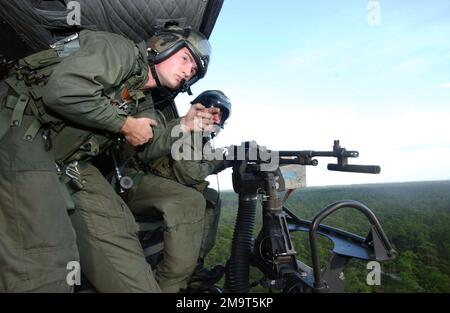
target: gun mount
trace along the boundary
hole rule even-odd
[[[394,258],[396,254],[376,217],[371,210],[361,203],[349,200],[336,202],[323,209],[312,221],[302,220],[283,206],[284,201],[278,196],[278,192],[293,189],[285,182],[303,178],[301,174],[297,177],[283,177],[283,171],[279,169],[284,165],[318,166],[317,157],[337,157],[337,164],[328,164],[328,170],[338,171],[380,174],[380,167],[376,165],[350,165],[347,159],[359,157],[358,151],[349,151],[339,145],[339,141],[334,141],[333,151],[271,151],[252,142],[243,143],[241,151],[236,147],[231,151],[242,158],[233,162],[233,188],[239,195],[239,205],[233,237],[231,253],[226,269],[225,290],[231,292],[249,292],[252,286],[249,280],[249,265],[257,266],[266,277],[257,283],[265,287],[275,287],[284,292],[342,292],[344,287],[340,276],[344,267],[350,258],[382,261]],[[343,208],[352,208],[361,211],[371,224],[369,235],[365,238],[345,231],[321,224],[325,218]],[[296,258],[296,252],[291,239],[291,233],[296,231],[308,232],[312,259],[310,267]],[[320,262],[317,244],[317,234],[330,238],[334,245],[332,258],[327,269],[323,271],[320,267]],[[262,203],[263,225],[256,240],[252,238],[255,222],[257,204],[259,195]],[[287,171],[292,175],[293,171]]]

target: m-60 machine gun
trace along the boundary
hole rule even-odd
[[[340,278],[343,269],[349,259],[354,258],[365,260],[385,261],[394,258],[396,253],[373,212],[362,203],[351,200],[339,201],[331,204],[319,212],[312,221],[300,219],[283,205],[279,192],[293,190],[303,185],[304,176],[304,166],[315,166],[319,163],[315,157],[337,157],[337,163],[328,165],[329,170],[338,171],[379,174],[380,166],[348,164],[348,159],[358,157],[358,151],[349,151],[339,145],[339,141],[334,141],[333,151],[271,151],[250,142],[243,143],[240,148],[235,147],[230,151],[245,157],[233,162],[233,189],[239,196],[239,205],[232,242],[231,254],[226,267],[225,292],[249,292],[252,286],[259,284],[267,288],[275,288],[283,292],[340,292],[344,290],[343,282]],[[370,223],[369,235],[365,238],[339,229],[321,224],[324,219],[342,208],[353,208],[363,213]],[[312,267],[297,259],[296,252],[290,235],[296,231],[308,232]],[[334,243],[333,255],[326,270],[321,270],[317,242],[318,235],[325,236]],[[262,227],[256,239],[252,237],[255,223],[257,202],[261,198],[263,221]],[[264,274],[264,278],[254,284],[250,284],[249,273],[250,266],[256,266]]]
[[[386,261],[394,258],[396,254],[377,218],[369,208],[360,202],[348,200],[334,202],[320,211],[312,221],[301,219],[283,205],[291,191],[305,186],[305,166],[318,166],[317,157],[332,157],[337,159],[337,163],[328,164],[328,170],[376,174],[380,173],[380,167],[375,165],[361,165],[349,164],[348,160],[359,156],[358,151],[350,151],[340,146],[339,141],[335,141],[332,151],[271,151],[253,142],[245,142],[240,146],[232,146],[229,150],[224,166],[233,168],[233,188],[239,197],[237,214],[230,253],[226,266],[224,287],[215,287],[208,290],[199,290],[199,292],[251,292],[252,288],[259,285],[270,290],[277,289],[283,293],[302,292],[344,292],[344,284],[341,275],[346,264],[352,258],[371,261]],[[158,220],[139,221],[140,231],[139,236],[148,262],[153,268],[161,261],[163,246],[163,220]],[[344,208],[358,209],[368,220],[371,225],[366,238],[322,223],[330,215]],[[292,234],[299,231],[309,233],[309,245],[312,267],[299,259],[293,243]],[[333,255],[325,270],[321,268],[317,242],[319,235],[324,236],[332,241],[334,246],[332,250]],[[113,173],[116,184],[122,191],[133,185],[120,172],[120,167],[113,154],[115,170]],[[253,239],[258,201],[262,202],[262,226],[257,237]],[[255,282],[250,282],[250,269],[253,265],[263,273],[263,278]],[[280,197],[285,190],[284,200]]]

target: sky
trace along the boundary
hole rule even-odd
[[[383,0],[378,1],[358,0],[335,1],[311,0],[225,0],[210,39],[213,50],[211,63],[205,78],[192,87],[194,96],[207,89],[220,89],[229,97],[233,105],[232,114],[225,128],[215,140],[215,146],[220,147],[252,140],[273,150],[331,150],[334,140],[339,139],[344,148],[359,151],[360,157],[349,162],[356,164],[376,164],[382,167],[379,175],[327,171],[326,165],[335,159],[319,158],[319,166],[307,168],[307,186],[314,186],[436,180],[450,180],[450,0],[419,1]],[[219,174],[220,190],[232,189],[231,169]],[[176,98],[180,114],[184,114],[193,98],[184,95]],[[217,185],[216,178],[209,178],[213,186]]]

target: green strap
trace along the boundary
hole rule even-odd
[[[25,94],[21,94],[18,99],[15,105],[11,119],[10,127],[18,127],[21,125],[25,109],[29,101],[29,97]]]
[[[12,110],[14,110],[15,107],[18,100],[18,97],[12,95],[8,95],[6,99],[5,106],[6,107]]]
[[[23,138],[25,140],[31,142],[33,141],[40,129],[41,125],[40,121],[37,118],[33,120],[33,121],[30,125],[25,134]]]
[[[9,123],[12,112],[11,110],[1,110],[0,113],[0,143],[1,145],[1,141],[6,134],[10,128]]]
[[[132,90],[128,92],[131,94],[130,95],[135,102],[135,107],[134,111],[136,112],[140,112],[139,107],[139,101],[145,99],[145,97],[144,93],[140,90]]]

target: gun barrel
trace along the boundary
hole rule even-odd
[[[311,151],[313,152],[313,156],[322,157],[345,157],[356,158],[359,156],[359,152],[357,151],[348,151],[344,149],[340,149],[342,150],[334,151]]]
[[[310,150],[307,150],[303,151],[278,151],[280,157],[298,157],[296,158],[303,157],[313,157],[314,155],[314,151]]]
[[[349,151],[343,150],[335,152],[336,151],[318,151],[308,150],[304,150],[302,151],[279,151],[279,156],[282,157],[295,157],[300,158],[304,157],[308,158],[313,157],[349,157],[356,158],[360,155],[358,151]]]
[[[301,157],[295,156],[280,156],[279,159],[279,163],[280,165],[291,164],[307,165],[311,165],[316,166],[318,163],[318,161],[314,159],[310,158]]]

